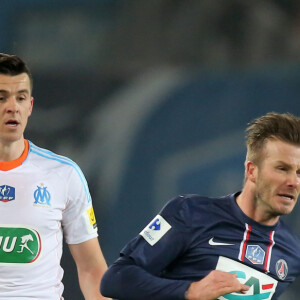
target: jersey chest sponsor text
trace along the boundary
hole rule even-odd
[[[0,264],[23,264],[32,263],[36,261],[40,254],[41,250],[41,239],[39,233],[35,229],[21,225],[0,225]]]
[[[238,262],[225,257],[220,256],[215,270],[219,270],[231,273],[237,274],[237,277],[240,282],[250,287],[249,291],[245,294],[237,293],[228,294],[220,297],[217,299],[238,300],[247,299],[252,300],[267,299],[267,300],[271,299],[276,289],[278,281],[271,277],[250,267]]]

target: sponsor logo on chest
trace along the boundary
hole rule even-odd
[[[275,292],[278,282],[278,281],[266,274],[258,271],[252,268],[241,263],[225,257],[220,256],[215,270],[219,270],[231,273],[235,273],[239,281],[244,284],[250,287],[249,291],[245,294],[237,293],[233,293],[224,295],[218,298],[220,300],[226,299],[231,300],[238,300],[247,299],[251,300],[264,299],[270,300]]]
[[[32,263],[37,260],[40,254],[41,250],[41,239],[39,233],[34,229],[29,227],[23,226],[23,227],[16,225],[0,225],[0,264],[23,264]]]

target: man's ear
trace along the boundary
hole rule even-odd
[[[255,164],[251,161],[247,161],[246,164],[246,175],[249,180],[254,183],[256,182],[258,168],[256,164]]]
[[[32,97],[31,96],[30,103],[29,116],[31,116],[33,108],[34,98]]]

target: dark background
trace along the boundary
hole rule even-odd
[[[71,158],[79,164],[88,180],[99,228],[99,239],[108,264],[114,261],[123,245],[143,229],[169,198],[181,193],[198,193],[204,195],[218,196],[234,192],[242,187],[245,150],[244,141],[244,130],[248,121],[269,111],[288,112],[300,115],[300,34],[299,3],[295,0],[229,0],[225,1],[209,0],[196,1],[186,0],[134,0],[71,0],[58,1],[42,0],[2,0],[0,4],[0,52],[20,55],[30,66],[34,76],[34,110],[25,137],[38,145]],[[64,269],[65,299],[83,300],[77,282],[76,269],[66,246],[62,262]],[[285,217],[287,223],[300,235],[299,218],[300,207],[296,207],[291,216]],[[295,284],[280,298],[284,300],[299,299],[299,285]]]

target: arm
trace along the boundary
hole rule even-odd
[[[191,282],[183,280],[172,280],[158,277],[146,271],[141,267],[136,265],[132,259],[123,256],[116,261],[108,270],[103,277],[101,284],[101,293],[106,296],[108,296],[122,300],[180,300],[184,299],[184,295]]]
[[[200,281],[192,282],[185,280],[173,280],[158,277],[146,271],[141,267],[137,266],[130,258],[121,257],[110,267],[103,277],[101,284],[101,291],[103,295],[109,296],[123,300],[183,300],[213,300],[223,295],[234,292],[240,292],[244,293],[250,288],[242,284],[237,280],[236,276],[237,275],[215,270],[210,273]]]
[[[234,275],[217,271],[213,271],[206,277],[199,281],[192,283],[192,279],[186,279],[187,275],[179,276],[173,273],[168,279],[164,278],[163,274],[169,271],[171,267],[184,262],[183,258],[192,245],[194,227],[191,226],[192,218],[193,203],[187,200],[183,197],[179,197],[174,200],[170,201],[163,209],[160,214],[153,219],[136,238],[129,242],[121,251],[121,256],[109,269],[104,276],[101,285],[101,291],[104,295],[124,300],[181,300],[185,299],[192,300],[211,300],[216,298],[229,292],[237,291],[241,291],[244,287],[239,283]],[[190,274],[194,279],[201,278],[207,274],[207,271],[199,272],[199,275],[194,277]],[[157,231],[160,235],[155,235]]]
[[[80,287],[85,299],[87,300],[91,299],[96,300],[108,299],[103,297],[100,293],[100,282],[103,275],[107,268],[107,266],[104,258],[97,237],[79,244],[70,244],[68,245],[77,267],[79,281]]]

